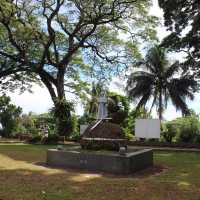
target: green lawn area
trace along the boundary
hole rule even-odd
[[[3,200],[105,200],[124,200],[122,199],[131,200],[200,200],[200,153],[186,153],[158,152],[154,153],[155,163],[155,167],[133,175],[125,177],[94,173],[80,172],[73,170],[66,170],[49,168],[44,165],[46,155],[46,151],[49,146],[31,145],[0,145],[0,199]]]

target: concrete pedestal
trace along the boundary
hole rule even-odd
[[[150,149],[138,150],[138,151],[126,153],[125,155],[121,155],[117,152],[99,152],[91,151],[65,150],[49,149],[47,152],[47,164],[50,166],[55,166],[67,168],[72,168],[88,170],[95,171],[105,172],[117,174],[129,174],[134,172],[140,170],[144,169],[153,165],[153,151]]]

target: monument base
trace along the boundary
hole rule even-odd
[[[131,152],[126,153],[125,155],[121,155],[117,152],[94,151],[76,150],[65,150],[49,149],[47,152],[47,164],[50,166],[64,167],[65,168],[79,169],[95,171],[111,173],[118,174],[128,174],[153,166],[153,151],[150,149],[138,150]]]

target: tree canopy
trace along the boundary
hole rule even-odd
[[[54,101],[56,96],[53,86],[57,87],[58,93],[62,93],[64,90],[58,87],[64,78],[61,74],[65,74],[66,78],[65,86],[73,90],[80,82],[80,69],[83,73],[88,65],[83,65],[83,55],[86,62],[93,64],[96,73],[100,74],[99,72],[106,68],[105,63],[112,63],[116,65],[120,60],[120,64],[127,65],[127,60],[124,62],[128,55],[125,53],[127,48],[131,48],[135,55],[139,54],[137,47],[138,43],[138,38],[145,39],[154,37],[153,22],[155,18],[148,16],[148,6],[150,6],[150,1],[146,0],[142,0],[126,1],[122,0],[108,1],[78,1],[58,0],[54,1],[50,0],[34,1],[27,0],[17,1],[8,1],[2,0],[0,8],[0,30],[1,45],[2,49],[0,53],[2,60],[8,60],[15,63],[15,66],[9,65],[2,65],[2,71],[7,74],[19,71],[25,71],[37,73],[50,92]],[[122,34],[131,33],[127,36],[132,38],[132,43],[125,41],[119,37],[120,32]]]
[[[139,56],[138,46],[141,41],[147,41],[155,38],[155,17],[148,16],[148,9],[151,4],[151,0],[102,0],[98,1],[88,0],[84,1],[80,0],[14,0],[2,0],[0,6],[0,43],[1,47],[0,54],[1,60],[16,63],[13,65],[1,65],[0,79],[3,73],[8,75],[19,72],[26,72],[26,74],[36,74],[48,90],[55,105],[61,110],[64,109],[62,103],[66,99],[65,94],[66,91],[72,92],[83,97],[84,89],[89,84],[85,81],[87,76],[100,76],[104,78],[123,68],[128,66],[132,61],[131,59]],[[130,52],[134,54],[130,56]]]
[[[182,0],[184,1],[176,0],[170,0],[166,1],[162,0],[159,0],[159,6],[163,9],[164,13],[165,27],[172,32],[164,39],[163,44],[165,46],[177,51],[183,51],[187,53],[187,58],[185,64],[186,69],[190,68],[196,71],[199,76],[200,53],[199,48],[200,50],[200,11],[199,13],[200,8],[200,4],[198,0]]]

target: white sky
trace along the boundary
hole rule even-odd
[[[18,92],[12,93],[10,93],[6,94],[10,96],[13,103],[23,108],[23,113],[27,113],[31,111],[35,113],[43,113],[49,111],[47,110],[53,106],[51,99],[51,98],[46,88],[44,86],[43,88],[37,85],[34,85],[32,91],[33,89],[33,93],[24,92],[21,96]],[[164,113],[164,118],[168,120],[174,119],[175,118],[181,116],[180,112],[176,112],[176,110],[170,103],[167,109]],[[188,102],[189,107],[193,109],[198,113],[200,113],[200,94],[196,94],[195,100],[192,102]],[[158,5],[157,0],[153,0],[153,6],[150,10],[150,14],[152,14],[162,18],[163,14],[162,10],[160,9],[159,9]],[[110,85],[109,89],[114,92],[122,93],[123,94],[122,88],[118,88],[120,87],[115,84],[120,80],[118,78],[114,78]],[[158,36],[160,40],[165,37],[168,33],[166,32],[165,27],[161,25],[161,26],[157,28]],[[76,107],[76,113],[77,115],[81,115],[83,113],[83,109],[79,103]],[[156,119],[157,115],[156,112],[153,112],[153,115]],[[73,99],[72,95],[68,98],[73,101]]]

